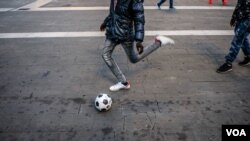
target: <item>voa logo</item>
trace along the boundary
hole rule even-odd
[[[246,133],[244,129],[238,130],[240,129],[226,129],[227,135],[229,136],[233,135],[231,136],[246,136]]]

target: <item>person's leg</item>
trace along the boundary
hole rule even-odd
[[[244,42],[249,34],[250,33],[246,30],[250,27],[250,21],[244,20],[246,21],[243,21],[237,24],[237,26],[235,28],[235,35],[233,39],[231,44],[231,48],[229,49],[229,53],[225,56],[226,62],[232,63],[235,59],[239,52],[241,47],[242,47]]]
[[[118,80],[118,81],[123,83],[127,82],[127,81],[124,75],[121,71],[117,64],[112,57],[112,53],[114,49],[117,44],[117,43],[114,42],[108,39],[106,39],[103,50],[102,57],[104,61],[115,76]]]
[[[160,0],[158,4],[156,4],[160,7],[166,0]]]
[[[159,42],[155,42],[152,44],[144,48],[143,52],[140,55],[138,52],[136,48],[135,43],[134,41],[127,41],[120,44],[123,46],[123,47],[131,63],[136,63],[144,58],[153,52],[161,46],[161,43]]]
[[[244,56],[245,56],[243,61],[239,62],[240,67],[241,66],[244,66],[250,64],[250,43],[247,37],[244,41],[242,48],[242,49]]]
[[[135,42],[131,40],[132,41],[126,41],[121,43],[131,63],[136,63],[144,58],[156,50],[160,47],[166,45],[171,45],[175,44],[174,40],[173,40],[170,38],[158,35],[157,37],[156,35],[154,42],[150,45],[143,48],[143,51],[140,55],[136,47]]]
[[[250,43],[248,39],[249,38],[246,38],[243,43],[242,49],[243,53],[245,56],[250,58]]]
[[[112,40],[106,39],[105,44],[103,49],[103,53],[102,55],[103,59],[114,75],[115,75],[119,82],[118,83],[114,85],[109,88],[111,92],[112,91],[117,91],[123,89],[128,89],[130,88],[130,84],[127,81],[124,75],[120,69],[117,64],[113,59],[112,57],[112,53],[114,49],[117,44],[117,43],[110,41]]]
[[[228,1],[229,0],[222,0],[222,4],[225,5],[227,5]]]
[[[231,45],[231,49],[230,47],[229,52],[225,57],[226,63],[225,63],[217,69],[217,72],[220,73],[226,72],[232,70],[232,63],[235,59],[238,54],[240,49],[243,45],[244,41],[247,37],[249,34],[250,33],[246,30],[248,29],[250,25],[250,21],[244,20],[244,21],[237,23],[236,27],[235,28],[235,35],[233,39]]]
[[[208,0],[209,5],[210,4],[213,4],[213,0]]]
[[[170,9],[174,9],[173,2],[173,0],[169,0],[169,7]]]

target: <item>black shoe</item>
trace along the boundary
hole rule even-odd
[[[156,5],[159,10],[161,9],[159,4],[157,3]]]
[[[224,63],[223,65],[218,68],[216,72],[219,73],[223,73],[228,72],[232,70],[232,64],[230,63]]]
[[[171,12],[175,12],[176,10],[176,8],[172,7],[170,7],[169,10]]]
[[[238,63],[240,66],[245,66],[249,64],[250,64],[250,58],[249,57],[245,57],[244,60]]]

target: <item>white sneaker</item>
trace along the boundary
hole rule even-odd
[[[156,36],[155,40],[156,38],[156,40],[161,42],[161,45],[171,45],[175,44],[174,40],[170,38],[163,36],[157,35],[159,36]]]
[[[118,83],[114,85],[109,88],[111,92],[112,91],[117,91],[123,89],[130,89],[130,85],[128,82],[128,85],[125,85],[120,82],[118,82]]]

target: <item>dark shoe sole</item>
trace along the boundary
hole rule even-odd
[[[244,67],[242,66],[246,66],[250,64],[250,62],[246,64],[239,64],[237,65]]]
[[[169,8],[169,11],[172,12],[176,12],[176,8]]]
[[[219,73],[226,73],[232,71],[232,69],[229,69],[229,70],[222,72],[217,70],[216,72]]]

